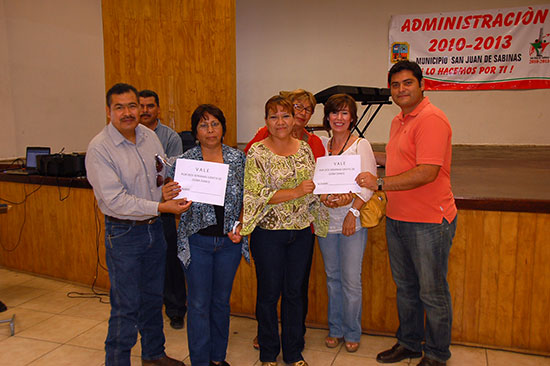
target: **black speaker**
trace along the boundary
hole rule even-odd
[[[85,163],[85,154],[71,153],[73,154],[54,154],[37,156],[37,164],[40,175],[62,177],[73,177],[86,176]]]

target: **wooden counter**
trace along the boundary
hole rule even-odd
[[[550,339],[547,334],[550,320],[550,214],[468,210],[459,210],[457,230],[450,256],[448,277],[453,303],[453,329],[452,338],[454,343],[471,344],[510,349],[550,355]],[[394,334],[398,326],[396,303],[396,290],[392,279],[385,239],[385,222],[377,227],[369,230],[363,265],[363,297],[362,326],[364,331],[377,334]],[[327,299],[326,280],[321,253],[316,245],[310,281],[308,321],[310,325],[327,327]],[[231,306],[234,313],[254,314],[256,283],[253,265],[243,260],[237,274],[233,291]]]
[[[452,172],[453,188],[459,210],[457,230],[450,256],[448,277],[453,301],[453,342],[503,348],[550,355],[550,338],[547,333],[550,322],[550,207],[550,148],[520,148],[513,151],[508,147],[495,152],[495,147],[455,147]],[[92,285],[98,268],[97,286],[108,288],[108,276],[104,268],[103,217],[96,206],[91,188],[75,188],[76,182],[52,178],[37,182],[0,174],[0,199],[9,200],[12,207],[8,213],[0,216],[1,266]],[[384,223],[369,231],[363,266],[363,301],[362,324],[364,332],[393,335],[398,326],[394,286],[388,261]],[[325,274],[320,250],[316,246],[310,281],[308,323],[326,328],[327,299]],[[236,276],[231,303],[233,313],[254,316],[256,286],[254,267],[243,260]],[[26,204],[18,204],[26,197]],[[17,242],[22,227],[21,240]]]
[[[34,177],[0,174],[0,198],[12,206],[8,213],[0,216],[0,265],[15,269],[72,281],[88,285],[92,285],[96,276],[96,266],[99,266],[96,285],[103,288],[109,288],[108,273],[100,267],[105,267],[104,232],[103,216],[97,207],[92,190],[88,188],[73,188],[77,183],[89,186],[85,179],[70,179],[46,177]],[[37,180],[43,184],[25,183]],[[55,182],[60,185],[47,185]]]

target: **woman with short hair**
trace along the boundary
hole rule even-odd
[[[191,117],[192,134],[198,140],[199,145],[172,159],[182,158],[228,164],[229,170],[225,194],[224,206],[193,202],[189,210],[181,215],[178,231],[178,257],[183,262],[188,291],[187,329],[190,358],[193,366],[229,365],[225,360],[228,341],[230,317],[230,297],[234,278],[241,259],[241,254],[249,261],[247,237],[240,234],[243,199],[243,190],[245,159],[244,153],[222,143],[226,130],[226,122],[222,111],[214,105],[204,104],[197,107]],[[174,198],[181,190],[177,182],[166,183],[163,193],[165,199]],[[171,167],[169,174],[173,177],[175,167]]]
[[[307,143],[291,136],[294,126],[294,108],[291,101],[281,96],[274,96],[268,100],[265,106],[265,121],[269,134],[266,138],[253,144],[250,148],[246,161],[242,236],[251,233],[252,253],[256,265],[257,287],[256,315],[258,322],[258,339],[260,347],[260,360],[263,366],[272,366],[277,364],[276,359],[282,346],[284,362],[294,366],[307,366],[301,353],[303,346],[303,304],[302,287],[307,272],[308,260],[312,249],[311,224],[314,223],[316,235],[326,235],[327,223],[326,210],[321,210],[319,197],[312,194],[314,188],[313,177],[315,162],[311,149]],[[282,333],[280,342],[278,327],[277,304],[281,297],[281,323]]]
[[[347,352],[355,352],[359,347],[361,332],[362,287],[361,282],[362,261],[367,239],[367,229],[361,226],[359,209],[374,194],[370,189],[362,188],[360,193],[355,196],[352,202],[344,205],[338,205],[342,195],[321,195],[321,201],[329,210],[329,225],[328,234],[325,238],[319,237],[319,244],[323,257],[327,279],[327,286],[329,302],[328,311],[329,335],[325,338],[325,343],[328,348],[334,348],[344,339]],[[326,155],[361,155],[361,171],[368,171],[376,175],[376,163],[372,149],[368,141],[353,135],[352,130],[357,121],[357,109],[355,100],[347,94],[335,94],[325,102],[323,123],[326,129],[331,129],[332,138],[322,138],[326,151]]]
[[[315,159],[325,155],[325,150],[322,142],[320,138],[314,134],[307,131],[306,127],[314,112],[317,103],[314,95],[310,92],[303,89],[296,89],[292,91],[280,91],[279,96],[289,99],[294,109],[294,126],[291,135],[295,138],[307,142],[311,149]],[[310,272],[311,268],[314,248],[315,235],[312,231],[310,238],[313,244],[309,255],[306,275],[302,286],[303,306],[304,306],[302,328],[305,336],[306,331],[305,322],[308,310],[308,292]],[[247,145],[244,150],[246,154],[250,148],[254,143],[262,140],[269,136],[269,131],[266,125],[259,129],[254,137]],[[259,349],[258,339],[256,335],[253,341],[254,348]]]

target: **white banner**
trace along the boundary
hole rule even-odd
[[[390,54],[389,59],[390,67],[399,60],[406,59],[417,62],[423,70],[426,90],[521,89],[550,88],[550,13],[550,5],[532,6],[515,8],[412,15],[398,15],[391,18],[389,33]]]

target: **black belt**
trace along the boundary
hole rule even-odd
[[[158,216],[143,220],[131,220],[121,219],[105,215],[105,218],[109,221],[113,222],[114,223],[121,223],[131,225],[149,225],[154,223],[158,218]]]

